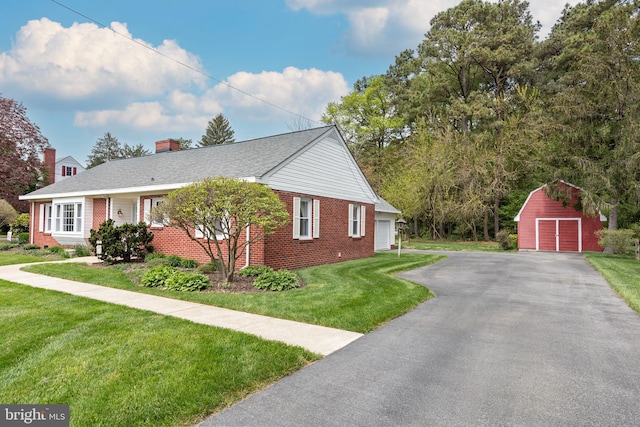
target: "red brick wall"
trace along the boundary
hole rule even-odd
[[[272,235],[267,236],[262,240],[252,244],[249,249],[250,265],[267,265],[277,269],[293,269],[373,256],[374,252],[374,231],[375,209],[374,204],[366,204],[365,235],[360,238],[348,238],[348,207],[350,202],[336,199],[275,191],[285,204],[290,215],[293,211],[293,197],[306,197],[320,200],[320,237],[312,240],[294,240],[292,236],[292,224],[290,223],[280,228]],[[209,258],[201,247],[195,242],[189,239],[181,229],[170,227],[151,227],[154,237],[152,244],[156,252],[168,255],[172,254],[195,260],[202,263],[209,262]],[[237,261],[237,268],[244,267],[246,260],[244,253]],[[144,198],[142,198],[139,212],[143,212]],[[145,198],[163,197],[159,195]]]
[[[31,240],[33,244],[37,245],[42,248],[47,247],[59,246],[59,243],[51,235],[51,233],[47,233],[41,232],[39,230],[41,218],[40,217],[41,210],[40,206],[47,203],[31,203],[31,219],[33,220],[31,224]]]
[[[272,235],[266,236],[264,244],[265,264],[277,269],[294,269],[311,266],[369,257],[374,255],[374,233],[375,205],[366,203],[365,236],[358,238],[348,237],[349,201],[299,194],[275,191],[286,205],[289,213],[293,213],[293,197],[304,197],[320,200],[320,238],[305,240],[294,240],[291,222],[280,228]]]

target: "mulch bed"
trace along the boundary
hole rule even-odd
[[[198,273],[207,276],[211,285],[210,287],[199,292],[237,293],[257,293],[270,292],[258,289],[253,286],[254,277],[246,277],[235,274],[231,283],[225,283],[222,276],[219,272],[209,273],[211,274]],[[102,262],[91,264],[92,267],[101,268],[110,268],[113,266]],[[133,261],[129,264],[138,265],[143,265],[142,261],[131,260]],[[136,267],[131,267],[132,271]]]

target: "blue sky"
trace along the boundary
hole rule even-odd
[[[459,1],[445,0],[231,0],[19,0],[0,4],[0,94],[24,103],[30,120],[38,125],[60,157],[71,155],[83,164],[97,140],[108,132],[129,145],[141,144],[153,151],[155,140],[183,137],[197,142],[205,131],[208,121],[220,112],[228,118],[238,141],[290,131],[301,121],[296,114],[318,121],[328,102],[339,101],[359,78],[384,73],[402,50],[416,48],[428,30],[431,18],[439,12],[456,5]],[[564,3],[551,0],[531,0],[531,13],[543,25],[542,38],[560,15]]]

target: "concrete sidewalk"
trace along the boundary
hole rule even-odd
[[[191,321],[202,324],[221,327],[256,335],[269,340],[279,341],[292,345],[303,347],[313,352],[325,355],[331,354],[362,336],[362,334],[342,330],[231,310],[212,306],[90,284],[25,272],[20,270],[25,264],[0,266],[0,279],[39,288],[53,290],[138,309],[146,310]],[[70,258],[62,262],[79,262],[94,263],[100,261],[95,257]]]

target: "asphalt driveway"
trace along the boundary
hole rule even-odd
[[[324,426],[389,426],[406,425],[429,426],[460,426],[497,425],[537,426],[640,425],[640,317],[626,305],[580,255],[548,253],[452,253],[447,260],[402,275],[406,278],[426,285],[436,293],[437,297],[333,354],[206,421],[202,426],[225,425]]]

